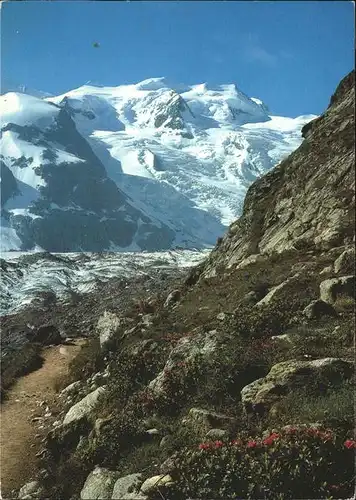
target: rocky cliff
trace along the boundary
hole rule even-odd
[[[355,75],[354,70],[342,80],[332,97],[329,106],[323,115],[304,126],[302,130],[304,141],[298,149],[271,171],[251,185],[245,199],[242,217],[232,224],[221,242],[212,253],[204,267],[203,273],[205,277],[215,275],[218,269],[236,266],[249,256],[251,261],[264,254],[292,249],[329,249],[333,247],[352,243],[354,236],[355,206],[355,154],[354,131],[354,87]]]

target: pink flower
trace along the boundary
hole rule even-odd
[[[269,445],[273,444],[274,441],[278,438],[279,438],[279,434],[276,433],[272,433],[269,437],[263,440],[263,444],[265,445]]]
[[[350,439],[349,439],[344,442],[344,446],[349,449],[356,448],[356,442],[354,440]]]
[[[219,448],[223,446],[224,444],[222,441],[218,440],[217,442],[216,440],[214,444],[215,448]]]
[[[199,445],[199,449],[204,450],[210,449],[211,447],[210,443],[202,443]]]
[[[247,448],[254,448],[256,447],[258,443],[256,441],[252,440],[247,443]]]
[[[238,439],[236,440],[234,440],[230,443],[233,445],[239,446],[243,444],[242,440]]]

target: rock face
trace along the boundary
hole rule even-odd
[[[229,230],[202,268],[201,275],[206,277],[213,276],[222,269],[237,266],[249,256],[290,249],[314,248],[326,250],[337,245],[352,245],[355,215],[355,164],[354,141],[354,88],[355,72],[353,71],[343,79],[324,114],[304,127],[304,141],[300,147],[271,171],[257,181],[249,188],[245,199],[242,217],[230,226]]]
[[[271,408],[272,405],[289,393],[297,388],[307,384],[316,376],[321,376],[326,378],[332,385],[337,386],[341,378],[349,378],[353,372],[353,362],[335,358],[326,358],[309,361],[300,361],[292,360],[279,363],[274,365],[266,377],[259,379],[244,387],[241,393],[241,398],[247,413],[256,412],[263,412]]]
[[[65,416],[63,423],[63,425],[68,425],[74,422],[77,422],[83,419],[88,417],[96,406],[98,402],[99,398],[105,391],[105,387],[100,387],[94,391],[90,393],[84,398],[73,406],[70,409]]]

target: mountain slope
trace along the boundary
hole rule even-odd
[[[190,248],[212,246],[227,224],[240,214],[243,199],[248,185],[301,143],[300,129],[313,115],[293,119],[270,116],[265,105],[257,99],[250,99],[233,85],[210,87],[206,84],[191,86],[171,86],[164,78],[155,78],[132,85],[113,87],[83,86],[64,95],[43,100],[25,94],[11,93],[0,96],[4,110],[2,115],[1,166],[4,177],[2,192],[2,234],[3,250],[43,248],[50,251],[155,250],[177,245]]]

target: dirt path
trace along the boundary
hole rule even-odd
[[[41,368],[19,379],[8,393],[8,398],[1,406],[1,437],[0,441],[1,489],[2,497],[7,499],[11,498],[12,490],[17,489],[33,478],[37,468],[38,459],[36,455],[42,450],[42,443],[49,428],[58,417],[58,410],[56,406],[57,394],[54,389],[55,383],[59,378],[67,373],[69,363],[77,354],[85,341],[77,340],[74,345],[55,346],[44,349],[42,353],[45,362]]]

